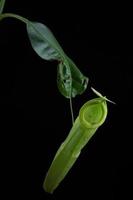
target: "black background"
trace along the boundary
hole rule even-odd
[[[84,150],[77,162],[70,172],[52,196],[45,193],[42,187],[43,180],[55,153],[61,143],[67,135],[71,127],[71,117],[69,109],[69,101],[59,94],[56,84],[56,62],[48,62],[39,58],[32,49],[28,39],[24,24],[14,19],[6,19],[0,22],[0,106],[1,154],[1,173],[3,177],[1,180],[4,197],[3,199],[7,199],[6,195],[18,199],[55,199],[76,198],[80,196],[83,199],[104,199],[113,200],[122,198],[131,199],[132,191],[132,134],[132,88],[133,43],[132,18],[131,5],[94,3],[94,4],[81,2],[74,4],[65,1],[53,3],[53,1],[46,2],[41,0],[35,1],[7,1],[5,8],[5,12],[12,12],[23,16],[33,21],[38,21],[44,23],[50,28],[65,51],[75,62],[84,74],[89,77],[90,81],[87,91],[73,100],[74,113],[76,117],[80,108],[84,102],[95,96],[89,88],[92,86],[112,100],[116,102],[116,106],[108,104],[109,113],[106,122],[98,131]]]

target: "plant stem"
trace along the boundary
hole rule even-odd
[[[0,17],[0,21],[4,19],[5,18],[13,18],[17,19],[26,24],[29,23],[29,20],[19,15],[11,13],[3,13],[5,14],[1,14]],[[70,109],[72,121],[72,126],[74,123],[74,116],[73,111],[72,100],[71,93],[72,87],[70,90]],[[71,85],[72,83],[72,76],[71,78]],[[71,75],[71,72],[70,73]]]
[[[0,15],[2,13],[4,8],[5,2],[5,0],[0,0]]]
[[[72,121],[72,126],[74,123],[74,119],[73,108],[72,101],[72,97],[70,97],[70,108]]]
[[[23,22],[27,24],[29,21],[29,20],[19,15],[18,15],[11,13],[5,13],[0,15],[0,20],[2,20],[2,19],[10,17],[13,18],[20,20],[22,22]]]

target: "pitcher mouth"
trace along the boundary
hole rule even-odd
[[[105,120],[107,115],[107,109],[106,100],[103,100],[103,98],[98,98],[91,100],[84,104],[84,105],[80,110],[79,114],[79,118],[81,123],[82,124],[87,128],[96,128],[100,126]]]

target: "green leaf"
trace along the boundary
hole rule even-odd
[[[75,64],[71,59],[67,57],[67,58],[69,65],[71,73],[72,79],[72,97],[74,97],[78,94],[82,94],[86,89],[88,84],[88,81],[89,79],[83,75]]]
[[[63,96],[68,97],[66,98],[74,97],[79,94],[81,94],[86,90],[88,83],[88,78],[83,75],[72,60],[68,57],[66,57],[67,61],[68,62],[61,63],[60,62],[58,66],[57,77],[57,83],[59,90]]]
[[[30,41],[33,48],[38,55],[42,58],[46,60],[63,60],[64,56],[64,53],[62,49],[52,33],[46,26],[41,23],[36,22],[32,22],[30,20],[27,24],[27,30]]]
[[[72,89],[71,84],[72,86],[71,72],[69,66],[66,66],[66,64],[61,62],[61,64],[60,62],[57,68],[57,85],[59,90],[61,94],[67,98],[70,98],[73,87]]]
[[[5,2],[5,0],[0,0],[0,14],[2,14],[4,8]]]
[[[57,82],[58,88],[62,95],[66,97],[67,98],[74,97],[79,94],[83,93],[87,87],[88,82],[88,78],[83,75],[71,59],[66,55],[61,47],[50,30],[44,25],[40,23],[36,22],[29,22],[31,21],[27,22],[27,30],[30,41],[33,48],[38,55],[42,58],[46,60],[55,60],[59,61],[58,67],[57,70]]]

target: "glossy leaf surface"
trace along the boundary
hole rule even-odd
[[[30,20],[28,24],[27,22],[27,30],[30,41],[33,48],[40,57],[46,60],[62,60],[64,56],[64,53],[62,49],[59,44],[55,38],[52,33],[44,24],[36,22],[30,22]]]
[[[81,94],[86,90],[88,83],[88,78],[83,75],[72,60],[66,56],[67,62],[61,63],[58,65],[57,80],[57,84],[60,91],[62,95],[63,95],[68,98],[71,96],[71,97],[75,97],[76,95]],[[72,79],[72,83],[71,81]]]
[[[88,82],[88,78],[83,75],[71,59],[66,55],[54,36],[50,30],[44,25],[40,23],[36,22],[30,22],[30,20],[27,24],[27,30],[30,41],[33,48],[38,55],[42,58],[46,60],[56,60],[59,62],[57,70],[57,82],[58,88],[61,94],[67,98],[74,97],[79,94],[83,93],[87,87]]]

